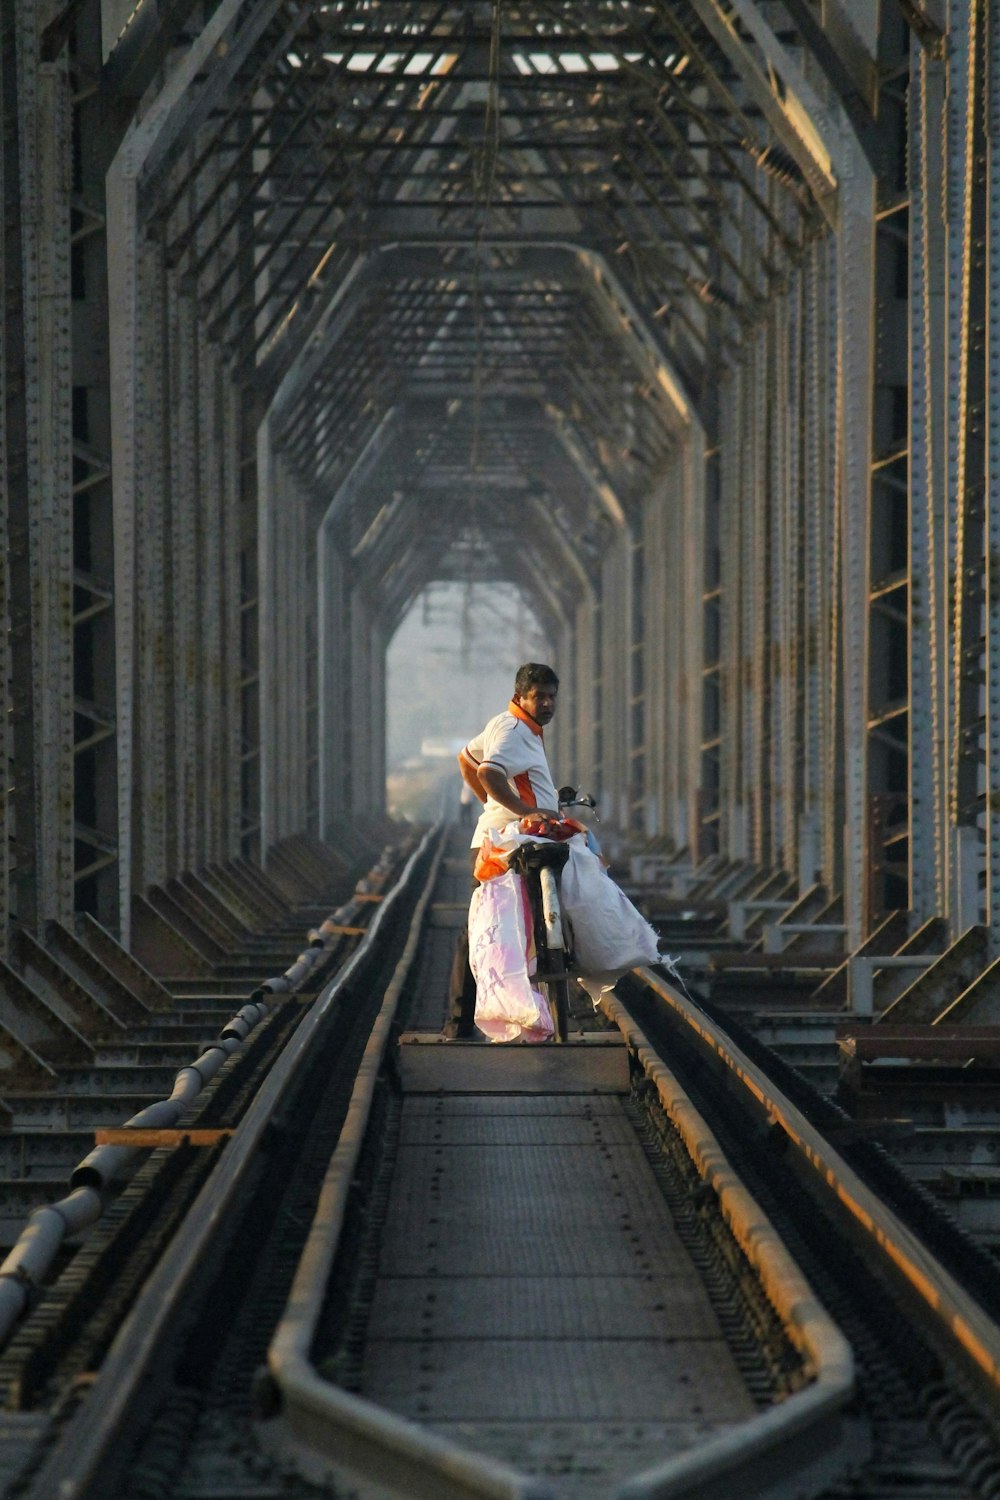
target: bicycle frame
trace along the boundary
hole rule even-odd
[[[539,840],[519,847],[509,861],[510,866],[526,879],[533,919],[536,957],[535,981],[543,989],[552,1017],[554,1042],[567,1042],[568,1032],[570,955],[567,951],[559,887],[559,873],[568,856],[567,845],[551,841]]]

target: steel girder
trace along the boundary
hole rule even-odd
[[[1000,950],[1000,827],[993,784],[998,762],[997,726],[1000,722],[996,540],[1000,533],[994,473],[997,387],[989,361],[996,331],[997,273],[995,252],[996,206],[991,197],[996,94],[995,69],[1000,28],[992,5],[949,6],[948,132],[944,206],[946,217],[947,305],[945,459],[948,665],[946,681],[948,848],[948,909],[954,932],[980,920],[989,924],[992,952]]]
[[[944,440],[944,295],[946,276],[943,138],[928,126],[943,113],[947,76],[944,61],[933,59],[914,42],[911,49],[909,286],[910,290],[910,488],[911,502],[910,623],[911,906],[921,920],[948,910],[948,824],[946,724],[947,682],[947,600]]]
[[[2,560],[0,566],[4,630],[0,632],[3,679],[14,684],[21,706],[16,718],[5,713],[0,731],[0,749],[13,774],[0,845],[0,892],[5,910],[20,909],[29,923],[33,922],[38,857],[35,845],[36,797],[34,682],[31,670],[30,595],[30,567],[27,520],[29,443],[28,434],[32,397],[26,377],[24,353],[26,335],[24,247],[20,232],[22,208],[22,81],[17,61],[24,18],[9,5],[0,14],[0,114],[3,124],[2,157],[3,240],[2,261],[5,308],[0,363],[3,400],[0,404],[0,440],[3,456]],[[20,848],[13,846],[11,820],[20,833]],[[8,951],[6,922],[0,935],[4,957]],[[10,536],[11,523],[15,529],[14,545]]]
[[[67,919],[74,909],[73,598],[72,514],[73,450],[71,425],[69,83],[65,61],[38,63],[39,32],[48,18],[45,8],[20,3],[4,7],[2,65],[3,114],[4,276],[10,278],[10,302],[5,301],[4,370],[4,482],[6,553],[4,585],[4,654],[11,694],[5,743],[13,781],[4,819],[2,867],[6,912],[33,926],[43,914]]]

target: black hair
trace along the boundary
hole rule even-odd
[[[550,686],[559,687],[559,678],[550,666],[534,662],[529,662],[520,666],[517,671],[515,680],[514,691],[519,696],[528,693],[533,686]]]

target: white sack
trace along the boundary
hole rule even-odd
[[[658,935],[608,874],[597,855],[590,851],[582,837],[569,840],[569,857],[561,875],[561,892],[563,909],[573,928],[574,956],[581,983],[595,1001],[600,992],[611,988],[616,980],[633,967],[655,963],[658,959]]]
[[[477,984],[475,1025],[494,1041],[546,1041],[553,1031],[550,1009],[540,992],[530,984],[529,975],[535,968],[530,914],[522,877],[512,872],[489,879],[472,893],[469,914],[470,965]]]

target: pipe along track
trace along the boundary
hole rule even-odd
[[[982,1413],[995,1406],[998,1331],[717,1028],[652,971],[638,971],[604,1002],[601,1021],[562,1048],[449,1044],[401,1028],[436,972],[426,953],[454,939],[446,923],[449,869],[440,828],[423,839],[351,960],[320,994],[268,1074],[96,1372],[45,1418],[36,1460],[10,1495],[80,1500],[332,1493],[454,1500],[608,1496],[618,1500],[797,1493],[887,1495],[907,1467],[913,1496],[991,1494],[991,1436]],[[919,1391],[960,1433],[980,1465],[970,1478],[912,1415]]]

